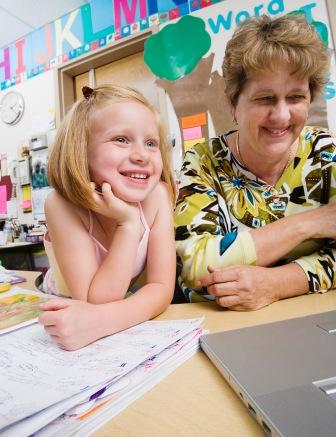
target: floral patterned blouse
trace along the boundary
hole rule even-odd
[[[179,284],[187,299],[191,301],[205,300],[211,298],[195,286],[198,278],[207,274],[207,266],[222,267],[238,264],[256,265],[256,250],[249,230],[263,226],[283,217],[317,208],[323,204],[336,201],[336,137],[325,129],[307,126],[301,132],[295,157],[283,173],[274,187],[269,186],[250,172],[237,160],[228,147],[227,138],[233,131],[196,145],[186,153],[180,176],[180,190],[175,213],[176,241],[179,269]],[[302,267],[308,280],[310,292],[323,292],[336,286],[336,240],[311,239],[305,241],[275,265],[279,265],[294,261]]]

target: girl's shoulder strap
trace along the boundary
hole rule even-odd
[[[90,235],[92,235],[93,227],[93,220],[92,213],[90,209],[88,209],[89,225],[89,227],[88,231]]]
[[[143,225],[146,231],[148,230],[149,231],[150,229],[147,222],[140,202],[139,201],[138,205],[140,213],[140,218]]]

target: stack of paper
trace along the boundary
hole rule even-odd
[[[0,282],[8,282],[12,284],[21,283],[19,282],[23,282],[27,279],[25,277],[18,275],[13,271],[5,269],[4,267],[0,265]]]
[[[66,435],[87,435],[119,412],[172,371],[198,349],[198,339],[203,332],[201,328],[202,319],[168,321],[149,321],[98,341],[78,351],[70,352],[59,349],[51,340],[40,325],[33,324],[0,336],[0,366],[1,370],[0,399],[0,432],[7,436],[28,436],[34,433],[39,436]]]

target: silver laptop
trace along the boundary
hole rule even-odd
[[[201,337],[201,347],[248,408],[251,413],[269,436],[304,437],[336,437],[336,311],[324,313],[241,329],[205,335]]]

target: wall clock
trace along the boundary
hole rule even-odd
[[[17,123],[21,119],[24,112],[25,106],[23,96],[19,93],[14,91],[10,91],[3,96],[0,102],[0,114],[1,120],[5,123],[9,125],[13,125]]]

